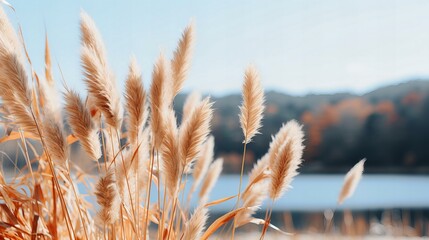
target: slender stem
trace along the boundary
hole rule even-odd
[[[237,200],[235,208],[238,208],[240,200],[241,195],[242,181],[244,171],[245,159],[246,154],[247,142],[245,141],[243,149],[243,154],[241,168],[240,179],[239,183],[239,187],[238,191]],[[232,232],[231,239],[234,239],[235,234],[236,222],[236,218],[234,217]],[[247,137],[244,138],[247,139]]]
[[[103,153],[104,163],[106,174],[108,170],[107,161],[107,156],[106,156],[107,154],[106,145],[104,137],[104,133],[102,130],[101,116],[99,120],[100,122],[100,129],[102,144]]]
[[[79,214],[79,217],[84,229],[84,233],[86,237],[87,240],[89,240],[89,238],[87,234],[87,230],[86,225],[83,218],[81,211],[79,200],[77,193],[72,180],[71,177],[69,170],[67,175],[66,175],[68,178],[72,187],[73,192],[75,197],[75,199]]]
[[[260,240],[263,240],[265,236],[267,228],[270,223],[271,219],[272,209],[273,202],[272,200],[266,210],[264,221],[264,225],[261,233]]]
[[[160,229],[161,229],[160,234],[161,238],[158,235],[158,239],[162,239],[163,239],[164,225],[165,221],[166,207],[167,190],[167,187],[165,183],[164,185],[164,189],[163,204],[162,213]]]
[[[188,174],[185,175],[185,180],[183,186],[184,184],[183,190],[181,194],[181,201],[179,201],[179,204],[183,204],[187,181],[188,181]],[[180,214],[178,214],[177,217],[176,231],[176,233],[178,233],[182,224],[181,218],[182,219]],[[187,167],[189,166],[186,166],[184,172],[184,173],[187,172]],[[185,213],[187,216],[187,210],[185,207]],[[179,210],[180,212],[180,209]]]
[[[174,218],[176,210],[177,205],[178,193],[180,191],[180,187],[182,183],[182,175],[184,171],[184,166],[183,168],[179,175],[180,177],[179,183],[177,189],[175,191],[174,196],[174,200],[172,212],[170,219],[169,228],[167,238],[168,240],[172,229],[172,226],[174,222]]]
[[[159,157],[159,153],[157,150],[157,157],[156,155],[157,163],[158,173],[157,190],[157,197],[158,207],[160,210],[161,204],[160,206],[161,202],[161,194],[160,196],[161,190],[161,181],[160,164]],[[158,223],[158,231],[160,227]]]
[[[112,161],[114,165],[114,169],[118,169],[116,162],[116,157],[114,149],[113,138],[110,129],[109,130],[109,134],[111,139],[110,141],[112,150],[114,157],[113,155]],[[121,212],[120,210],[121,227],[122,227],[121,231],[122,235],[122,239],[126,238],[125,237],[125,229],[123,219],[123,206],[121,206],[120,208]],[[106,172],[107,174],[107,169],[111,166],[111,162],[108,167],[106,162]],[[119,188],[117,181],[116,183],[118,188]],[[122,203],[122,200],[121,201]]]
[[[133,198],[131,190],[129,183],[127,168],[126,169],[123,153],[123,152],[120,148],[119,152],[120,151],[122,167],[125,174],[125,181],[128,189],[129,199],[130,197],[130,202],[132,213],[134,220],[134,226],[136,223],[136,212],[134,208]],[[115,132],[118,139],[118,142],[120,146],[120,139],[118,131],[116,130]],[[136,225],[134,229],[136,229],[139,227],[137,226]],[[112,143],[112,147],[114,150],[113,145],[113,140]],[[137,236],[137,239],[139,239],[139,236]]]
[[[121,204],[120,208],[121,220],[121,235],[122,239],[125,239],[125,228],[123,218],[123,207]],[[112,229],[113,229],[115,225],[113,223],[112,225]]]
[[[150,165],[149,174],[149,178],[146,197],[146,206],[145,218],[144,231],[144,235],[143,239],[146,240],[147,234],[148,223],[149,215],[150,193],[151,195],[151,185],[153,172],[154,156],[155,150],[153,146],[151,151],[150,158]]]

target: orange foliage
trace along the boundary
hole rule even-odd
[[[301,119],[306,126],[308,131],[308,141],[307,148],[311,155],[322,141],[322,136],[324,129],[337,124],[341,121],[344,116],[356,118],[359,122],[363,123],[368,116],[376,112],[387,116],[389,121],[392,122],[396,120],[397,116],[394,104],[387,100],[379,103],[374,106],[364,99],[356,97],[356,98],[347,99],[339,102],[339,103],[331,105],[323,105],[318,113],[307,111],[302,114]],[[413,99],[417,98],[413,95],[408,97],[408,99]]]
[[[401,103],[404,105],[414,105],[420,103],[423,97],[421,93],[415,92],[411,92],[402,98]]]

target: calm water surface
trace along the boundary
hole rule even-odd
[[[340,206],[336,204],[338,195],[342,186],[344,175],[307,175],[298,175],[292,183],[293,188],[289,189],[281,199],[275,202],[273,206],[274,210],[309,211],[318,211],[326,209],[345,209],[358,210],[396,208],[429,208],[429,176],[413,175],[364,175],[356,189],[354,195]],[[212,200],[230,196],[236,194],[239,182],[239,176],[229,175],[221,177],[210,196]],[[236,202],[232,200],[214,208],[217,210],[222,211],[231,209]],[[247,179],[243,180],[246,184]]]

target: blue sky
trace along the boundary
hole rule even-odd
[[[94,19],[103,37],[108,52],[109,62],[117,78],[118,85],[122,90],[130,55],[135,55],[142,69],[145,85],[149,86],[153,64],[161,51],[170,57],[185,26],[193,19],[196,24],[196,42],[191,70],[184,91],[196,90],[217,95],[240,91],[244,69],[249,64],[254,64],[259,70],[264,87],[294,94],[319,93],[346,91],[360,93],[385,85],[417,77],[429,77],[429,0],[368,0],[352,1],[346,0],[300,1],[252,1],[104,1],[100,0],[82,1],[41,1],[8,0],[16,8],[16,13],[4,7],[15,26],[19,22],[22,26],[26,43],[36,71],[42,73],[44,65],[43,59],[45,26],[48,33],[53,60],[60,64],[68,85],[80,91],[84,91],[79,56],[80,47],[79,32],[79,17],[81,9],[87,11]],[[59,83],[60,76],[55,63],[55,76]]]

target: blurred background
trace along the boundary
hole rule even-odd
[[[69,87],[85,94],[79,56],[80,47],[79,20],[80,11],[84,10],[93,17],[103,37],[109,56],[109,62],[116,75],[118,87],[123,88],[130,56],[134,55],[142,68],[145,86],[149,88],[152,66],[160,51],[170,57],[185,26],[193,20],[196,26],[196,39],[192,64],[183,94],[179,95],[175,102],[179,118],[186,94],[195,90],[213,98],[215,111],[212,127],[216,148],[216,157],[224,157],[224,174],[212,195],[213,200],[235,194],[241,161],[242,135],[238,119],[244,68],[249,64],[256,65],[266,92],[266,109],[261,132],[248,147],[246,158],[246,171],[266,152],[272,135],[288,120],[296,119],[304,125],[306,147],[301,172],[284,198],[275,204],[274,222],[288,231],[323,232],[325,219],[335,211],[336,229],[351,235],[367,234],[378,235],[388,234],[416,236],[429,235],[429,13],[429,0],[370,1],[224,1],[203,2],[199,1],[161,1],[151,2],[129,1],[10,1],[16,11],[3,7],[15,26],[21,25],[25,42],[36,72],[43,72],[45,35],[48,35],[58,89],[64,91],[59,66]],[[354,196],[341,206],[336,206],[336,199],[341,187],[344,174],[362,158],[367,158],[364,176]],[[1,152],[15,155],[16,145],[1,144]],[[14,165],[3,156],[3,166],[7,171]],[[227,204],[216,209],[220,212],[232,208]]]

